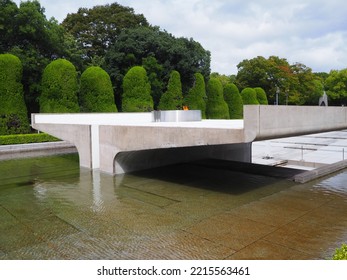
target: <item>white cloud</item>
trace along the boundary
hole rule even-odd
[[[202,44],[204,48],[211,51],[212,56],[211,69],[224,74],[232,74],[237,72],[236,65],[244,59],[250,59],[260,55],[265,57],[276,55],[286,59],[291,63],[300,62],[316,71],[323,71],[328,72],[332,69],[338,69],[347,68],[347,35],[346,31],[347,21],[345,14],[347,2],[339,0],[264,0],[260,1],[230,0],[148,0],[144,1],[134,0],[94,0],[80,0],[76,1],[64,0],[41,0],[42,6],[46,8],[46,14],[49,19],[52,15],[61,22],[68,13],[77,12],[79,7],[91,7],[117,1],[121,5],[132,7],[136,13],[142,13],[152,25],[157,25],[178,37],[182,36],[194,39]]]

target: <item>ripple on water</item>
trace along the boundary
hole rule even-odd
[[[329,194],[335,194],[342,195],[346,197],[347,197],[347,170],[343,172],[338,174],[330,177],[322,181],[315,185],[315,187],[320,189]]]
[[[247,233],[251,233],[261,239],[263,227],[272,231],[274,226],[280,226],[302,216],[303,230],[313,228],[306,224],[323,224],[328,227],[334,226],[323,238],[340,241],[345,237],[347,185],[347,172],[343,172],[317,183],[311,183],[299,186],[290,181],[259,175],[249,174],[211,165],[183,164],[116,176],[109,176],[96,172],[87,171],[79,168],[75,157],[47,158],[9,162],[0,162],[0,259],[179,259],[223,259],[235,253],[235,248],[242,249],[242,240],[255,241]],[[282,230],[278,235],[285,240],[292,237]],[[260,240],[254,248],[264,247],[264,240]],[[252,257],[253,251],[245,251],[246,257]],[[298,225],[294,222],[290,228],[298,229]],[[291,242],[300,249],[302,244]],[[249,223],[251,230],[245,228]],[[200,225],[201,229],[192,230]]]

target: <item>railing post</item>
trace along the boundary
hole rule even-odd
[[[345,159],[344,155],[345,153],[344,149],[345,150],[343,147],[342,152],[342,156],[344,161]]]

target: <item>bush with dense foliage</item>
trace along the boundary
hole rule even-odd
[[[64,59],[58,59],[48,64],[43,73],[42,80],[42,92],[40,98],[40,113],[68,113],[79,112],[78,98],[77,93],[78,89],[77,74],[75,67],[72,63]]]
[[[208,83],[207,86],[207,95],[206,114],[208,119],[229,119],[229,109],[227,104],[224,100],[223,93],[223,87],[221,82],[216,78],[211,78]]]
[[[243,101],[238,89],[236,85],[234,84],[228,83],[224,88],[224,99],[228,105],[229,109],[230,120],[231,119],[242,119],[243,117]]]
[[[183,97],[182,92],[182,86],[179,72],[175,71],[171,71],[170,78],[168,83],[167,90],[161,97],[158,108],[160,110],[181,110],[182,108]]]
[[[40,93],[40,84],[44,68],[54,59],[62,57],[66,58],[75,63],[82,60],[83,56],[75,46],[72,36],[67,33],[54,17],[46,17],[45,12],[45,8],[41,6],[40,1],[37,0],[23,1],[0,0],[0,53],[10,53],[17,56],[21,60],[23,67],[23,75],[22,82],[24,90],[24,98],[29,113],[38,112],[39,108],[38,100]]]
[[[257,99],[260,105],[268,105],[268,101],[267,96],[264,90],[260,87],[257,87],[253,89],[257,92],[256,93]]]
[[[194,82],[194,74],[200,72],[204,77],[206,81],[209,77],[210,73],[210,52],[206,50],[197,42],[192,39],[182,38],[176,38],[171,34],[162,30],[158,27],[141,27],[130,29],[124,29],[117,38],[117,40],[111,40],[111,45],[105,56],[105,63],[103,68],[109,73],[117,94],[122,92],[121,84],[126,71],[131,67],[138,65],[143,65],[146,69],[149,77],[154,74],[165,83],[169,80],[170,73],[175,70],[181,74],[182,90],[184,94],[191,88]],[[143,59],[155,58],[156,63],[156,68],[148,69],[143,63]],[[157,97],[153,96],[157,105]],[[162,94],[163,92],[157,91],[157,94]],[[119,102],[119,96],[117,96],[117,102]]]
[[[79,96],[81,111],[86,112],[117,112],[116,106],[114,102],[114,97],[112,84],[109,75],[101,67],[93,66],[86,69],[82,74],[80,80],[80,96]]]
[[[23,144],[34,143],[51,142],[60,141],[60,140],[52,136],[45,133],[37,133],[33,134],[26,134],[6,135],[1,135],[0,138],[0,145],[6,145]]]
[[[206,98],[207,100],[205,83],[203,75],[200,73],[196,73],[195,75],[194,73],[195,81],[194,86],[190,89],[185,99],[185,105],[191,110],[201,110],[201,114],[204,119],[206,118],[206,100],[205,102]]]
[[[139,66],[134,66],[128,71],[123,80],[122,112],[149,112],[153,110],[153,100],[151,96],[151,87],[147,75],[146,71],[143,67]]]
[[[259,103],[257,97],[256,91],[252,88],[246,88],[242,90],[241,95],[243,102],[244,105],[259,105]]]
[[[347,260],[347,244],[343,244],[340,248],[336,249],[334,254],[333,256],[333,260]]]
[[[27,115],[27,110],[24,99],[23,92],[23,87],[21,82],[22,76],[22,64],[18,57],[10,54],[1,54],[0,57],[0,135],[26,133],[30,131],[29,123]]]

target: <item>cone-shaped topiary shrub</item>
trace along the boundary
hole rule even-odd
[[[196,73],[195,75],[194,73],[195,81],[194,86],[190,89],[185,99],[185,105],[187,105],[190,110],[201,110],[201,114],[203,119],[207,118],[206,117],[206,100],[205,102],[206,98],[207,100],[205,83],[203,75],[200,73]]]
[[[64,59],[58,59],[48,64],[43,73],[42,80],[42,92],[40,98],[40,112],[45,113],[56,113],[79,112],[78,98],[77,93],[78,90],[77,75],[76,69],[72,63]]]
[[[268,101],[267,96],[264,90],[260,87],[257,87],[253,89],[257,92],[256,93],[257,99],[259,103],[259,104],[264,105],[268,105]]]
[[[160,101],[158,107],[159,110],[181,110],[182,108],[183,98],[182,91],[182,87],[180,75],[178,71],[172,71],[168,83],[167,91],[161,96]]]
[[[18,57],[11,54],[0,54],[0,135],[17,134],[26,133],[31,132],[27,115],[27,110],[24,99],[23,90],[23,86],[21,82],[22,76],[22,64]]]
[[[228,105],[229,109],[230,120],[231,119],[242,119],[243,117],[243,101],[238,89],[236,85],[230,83],[225,86],[224,91],[224,99]]]
[[[207,86],[207,95],[206,114],[208,119],[229,119],[229,109],[227,104],[224,100],[223,93],[223,87],[220,81],[216,78],[211,78],[208,83]]]
[[[151,87],[147,75],[146,71],[143,67],[139,66],[134,66],[128,71],[123,80],[122,112],[148,112],[153,110],[153,101],[151,95]]]
[[[252,88],[246,88],[242,90],[241,95],[243,102],[244,105],[259,105],[259,103],[257,97],[256,91]]]
[[[80,101],[81,111],[86,112],[117,112],[117,108],[114,102],[114,97],[112,84],[108,73],[101,68],[96,66],[93,66],[86,69],[82,74],[80,80]]]

